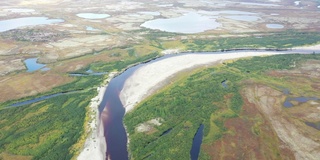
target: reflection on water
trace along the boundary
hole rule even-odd
[[[214,18],[207,16],[203,16],[197,13],[189,13],[180,17],[167,19],[157,19],[148,21],[142,24],[141,26],[146,28],[153,29],[157,29],[163,31],[169,32],[184,33],[188,34],[204,32],[204,31],[209,30],[215,29],[221,26],[221,24],[217,22]]]
[[[24,62],[27,68],[27,72],[31,72],[41,69],[43,71],[47,71],[51,69],[49,68],[42,68],[46,66],[47,65],[43,64],[37,63],[38,58],[28,58],[30,59],[26,59]]]
[[[40,25],[48,24],[59,23],[64,22],[64,20],[60,19],[50,19],[47,17],[25,17],[23,18],[19,18],[4,20],[0,21],[0,32],[2,32],[14,29],[21,27],[31,26]]]

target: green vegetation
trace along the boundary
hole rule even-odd
[[[204,143],[213,142],[222,137],[227,131],[223,124],[226,119],[238,116],[241,111],[242,100],[239,91],[242,86],[238,84],[244,79],[253,78],[274,83],[278,80],[264,79],[260,77],[264,71],[271,69],[288,69],[292,62],[308,58],[319,58],[319,55],[310,55],[306,56],[296,55],[279,55],[272,58],[253,58],[255,61],[245,60],[237,61],[218,68],[211,68],[195,74],[180,81],[140,105],[135,111],[128,114],[125,118],[131,140],[130,150],[133,158],[138,159],[148,158],[157,159],[188,159],[193,137],[200,124],[204,124]],[[48,92],[17,100],[10,101],[0,104],[0,151],[10,154],[31,156],[35,159],[69,159],[74,156],[81,146],[76,149],[73,145],[79,141],[80,136],[84,134],[84,125],[86,118],[86,109],[92,97],[96,95],[95,87],[101,84],[106,76],[86,76],[84,77],[75,77],[73,82],[55,88]],[[320,41],[320,33],[305,33],[287,32],[258,38],[254,37],[234,38],[219,38],[207,40],[182,40],[176,43],[186,50],[199,51],[209,51],[234,48],[253,48],[257,47],[278,48],[289,48],[296,45],[310,44]],[[131,46],[124,47],[128,53],[122,61],[106,62],[95,62],[75,73],[83,73],[89,69],[98,72],[120,71],[132,65],[155,58],[160,54],[155,52],[141,56],[137,55],[139,50]],[[4,108],[14,103],[56,93],[70,91],[81,91],[70,94],[60,96],[33,104],[14,108]],[[154,133],[135,133],[136,125],[156,117],[164,118],[163,125],[156,127]],[[160,50],[169,48],[169,41],[163,42],[158,39],[159,37],[180,36],[176,34],[161,32],[154,32],[147,35],[150,40],[151,51],[154,47]],[[223,88],[221,82],[227,79],[228,88]],[[169,134],[159,136],[166,131],[172,128]],[[117,57],[125,54],[115,53],[111,56]],[[209,157],[202,151],[200,157]]]
[[[135,52],[132,48],[131,50],[128,51],[128,54],[134,58],[129,58],[121,61],[107,62],[96,62],[89,65],[88,67],[74,73],[80,73],[89,69],[90,69],[96,72],[101,72],[112,71],[117,70],[115,71],[120,71],[125,68],[133,64],[139,63],[145,61],[155,58],[160,55],[158,54],[160,53],[156,52],[144,56],[136,57],[134,56]]]
[[[80,136],[84,134],[84,127],[86,116],[86,109],[91,100],[96,94],[95,88],[103,82],[106,78],[105,76],[81,76],[76,78],[73,82],[54,88],[50,92],[44,93],[34,96],[27,97],[19,100],[15,100],[0,104],[0,153],[4,152],[16,155],[32,156],[35,159],[70,159],[79,152],[82,146],[73,146],[80,140]],[[130,65],[151,59],[159,55],[157,52],[143,57],[133,58],[119,62],[101,63],[96,63],[91,65],[95,71],[100,70],[107,71],[118,70],[122,70]],[[46,95],[62,92],[68,92],[71,91],[80,91],[52,98],[33,104],[19,107],[5,108],[14,103],[32,99]]]
[[[270,35],[256,36],[237,37],[223,38],[207,39],[185,40],[181,41],[187,46],[185,50],[198,51],[206,51],[225,50],[239,48],[246,48],[250,49],[261,48],[278,49],[287,48],[291,48],[295,46],[299,46],[303,45],[316,43],[320,41],[320,33],[301,32],[287,31],[288,32],[283,32]]]
[[[189,154],[191,147],[193,138],[200,124],[204,124],[204,135],[203,144],[210,144],[215,142],[229,132],[224,125],[227,119],[238,117],[242,110],[243,101],[240,93],[242,81],[249,79],[256,81],[261,81],[273,85],[278,85],[282,78],[270,78],[265,75],[265,71],[272,70],[290,69],[294,63],[298,64],[308,59],[316,59],[320,60],[320,54],[306,55],[293,54],[291,55],[278,55],[267,57],[256,57],[249,59],[244,59],[229,63],[219,67],[209,68],[202,71],[186,77],[166,88],[161,92],[154,95],[138,105],[134,111],[130,112],[125,116],[124,120],[130,140],[129,150],[131,158],[136,159],[190,159]],[[135,129],[138,125],[155,118],[161,118],[163,124],[159,126],[155,126],[154,130],[147,132],[139,132]],[[208,159],[209,157],[205,152],[200,151],[200,159]],[[224,88],[221,84],[225,79],[228,87]],[[172,129],[168,134],[162,135],[167,129]]]
[[[76,143],[83,132],[83,126],[87,107],[92,97],[96,94],[94,89],[89,91],[81,93],[60,96],[53,98],[34,104],[22,107],[18,107],[0,110],[1,117],[0,118],[0,152],[6,152],[17,155],[24,155],[33,156],[33,159],[71,159],[75,151],[70,148]]]

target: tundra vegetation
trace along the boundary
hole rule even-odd
[[[87,109],[90,98],[97,94],[95,90],[107,77],[105,75],[76,77],[70,76],[70,72],[86,74],[89,69],[95,72],[109,72],[115,70],[121,71],[127,67],[143,61],[157,57],[163,50],[174,49],[180,52],[215,51],[246,48],[251,49],[263,48],[272,49],[280,49],[303,45],[319,44],[320,40],[319,28],[319,0],[297,1],[287,0],[263,2],[259,0],[250,0],[254,3],[246,3],[236,0],[223,1],[218,0],[202,1],[148,1],[142,0],[128,1],[110,0],[106,1],[96,0],[85,1],[61,0],[40,1],[36,0],[8,0],[0,2],[0,17],[1,21],[23,17],[35,17],[62,18],[65,22],[49,25],[27,26],[0,33],[0,159],[48,159],[66,159],[75,158],[81,148],[88,133],[85,128],[91,113]],[[166,122],[171,120],[166,117],[168,111],[160,110],[163,119],[159,119],[162,124],[152,132],[148,132],[150,143],[144,150],[135,151],[131,149],[133,157],[140,153],[139,157],[156,157],[156,154],[148,153],[149,147],[158,142],[154,141],[163,130],[172,128],[158,140],[169,137],[178,132],[180,137],[184,134],[188,134],[188,138],[192,137],[199,124],[205,124],[205,136],[200,156],[218,158],[208,152],[217,148],[226,149],[221,152],[227,160],[234,150],[229,151],[225,146],[234,146],[240,154],[247,148],[273,148],[264,155],[274,155],[279,148],[269,147],[276,143],[285,143],[276,140],[276,136],[269,123],[258,113],[254,102],[260,97],[249,100],[243,97],[244,77],[250,78],[255,83],[277,84],[290,89],[292,93],[297,94],[303,92],[297,88],[302,88],[312,96],[318,94],[310,89],[320,87],[314,78],[296,77],[291,81],[290,76],[297,73],[284,71],[280,72],[275,71],[269,72],[267,77],[261,65],[257,64],[260,69],[256,72],[244,62],[242,67],[251,69],[242,72],[241,67],[232,67],[230,62],[228,65],[209,69],[192,76],[200,82],[204,81],[206,71],[216,75],[212,77],[222,78],[214,81],[226,80],[226,76],[230,76],[226,83],[228,87],[224,89],[220,88],[213,89],[209,87],[222,87],[218,85],[208,87],[204,84],[199,83],[196,87],[206,87],[203,92],[209,92],[213,90],[224,91],[220,93],[228,95],[223,98],[219,96],[214,98],[214,107],[198,106],[208,109],[208,113],[218,113],[210,116],[195,109],[194,113],[205,116],[198,119],[192,118],[184,123],[185,117],[176,122],[177,127],[183,123],[184,130],[179,130]],[[179,17],[186,13],[192,12],[206,16],[217,11],[222,13],[211,17],[223,25],[219,28],[195,34],[187,34],[171,33],[148,29],[140,26],[144,22],[157,19],[167,19]],[[40,63],[45,63],[50,70],[25,73],[24,59],[37,57]],[[56,93],[76,91],[71,93],[20,107],[7,107],[14,103]],[[242,145],[247,143],[236,143],[235,138],[242,139],[249,136],[264,139],[270,136],[270,140],[260,147]],[[237,14],[246,11],[245,16],[253,14],[261,18],[254,21],[233,20],[225,16]],[[77,16],[77,13],[91,13],[107,14],[111,17],[100,19],[85,19]],[[184,99],[175,99],[175,104],[189,102],[195,95],[204,98],[210,97],[210,95],[200,95],[196,92],[188,92],[191,97]],[[230,137],[236,134],[232,127],[247,134],[243,137]],[[319,124],[319,120],[305,118],[306,124],[314,125]],[[284,28],[272,29],[265,25],[275,23],[285,26]],[[285,110],[292,114],[299,115],[297,107]],[[156,11],[155,15],[141,15],[140,11]],[[187,77],[183,76],[185,81],[180,80],[177,84],[186,84],[190,85],[193,80],[186,81]],[[205,99],[198,99],[199,104],[212,105]],[[251,130],[240,130],[252,125],[255,136],[251,135]],[[171,148],[170,153],[183,152],[175,148]],[[166,93],[171,92],[169,88],[176,85],[170,85],[164,89]],[[314,133],[303,127],[304,123],[297,123],[309,133]],[[314,66],[318,64],[313,61],[307,61]],[[242,122],[237,126],[231,125],[236,122]],[[139,147],[144,146],[138,143],[132,145]],[[184,86],[180,86],[179,91],[184,91]],[[134,132],[131,139],[136,140]],[[309,69],[303,71],[309,74]],[[266,70],[271,66],[264,66]],[[244,91],[249,94],[250,89]],[[247,117],[248,121],[241,121]],[[277,75],[287,76],[282,78]],[[242,106],[231,104],[243,104]],[[182,146],[186,149],[190,146]],[[307,66],[302,69],[311,68]],[[226,13],[230,11],[235,13]]]
[[[199,159],[237,158],[250,159],[250,157],[259,157],[259,159],[292,159],[294,150],[290,148],[283,147],[283,141],[278,136],[269,121],[267,115],[263,115],[259,107],[249,103],[244,93],[244,89],[255,84],[259,84],[273,88],[277,92],[281,92],[283,88],[289,89],[291,94],[299,96],[320,96],[317,92],[320,88],[310,88],[310,85],[316,85],[315,79],[319,80],[319,76],[313,77],[310,81],[306,80],[304,85],[295,80],[296,76],[295,72],[290,73],[291,70],[298,70],[302,66],[306,67],[310,60],[320,62],[320,54],[301,55],[299,54],[291,54],[289,55],[277,55],[265,57],[256,57],[225,62],[219,66],[206,68],[191,74],[183,73],[178,80],[142,102],[132,111],[125,115],[124,120],[130,140],[129,146],[130,158],[135,159],[190,159],[190,152],[193,139],[200,125],[203,124],[204,128],[203,140]],[[161,125],[155,125],[142,132],[137,130],[137,126],[156,118],[161,119]],[[273,71],[281,73],[288,73],[285,77],[279,76],[272,76]],[[306,114],[305,107],[297,106],[300,114]],[[310,139],[319,137],[319,133],[316,129],[311,132],[316,135]],[[292,114],[289,109],[283,109],[282,114]],[[298,117],[298,122],[304,122],[306,117]],[[228,87],[225,87],[220,83],[225,81]],[[288,120],[296,118],[297,112]],[[278,99],[283,102],[283,97],[279,96]],[[302,128],[311,128],[303,124]],[[169,133],[162,134],[169,130]],[[314,72],[318,68],[313,68]],[[312,107],[316,112],[316,107]],[[273,93],[269,92],[269,96]]]
[[[250,37],[201,39],[170,41],[164,41],[150,38],[147,43],[108,50],[97,51],[98,53],[61,61],[61,65],[49,72],[57,71],[67,63],[71,64],[88,58],[88,65],[76,71],[71,71],[59,76],[68,77],[68,83],[53,88],[49,91],[40,93],[20,99],[10,99],[0,104],[0,144],[0,158],[10,155],[16,158],[20,156],[26,159],[39,159],[43,157],[55,157],[59,159],[68,159],[77,155],[83,144],[87,133],[85,129],[86,122],[90,115],[86,110],[91,98],[96,94],[95,88],[102,83],[106,76],[93,76],[69,77],[68,73],[85,73],[88,69],[98,72],[120,71],[132,65],[155,58],[161,50],[170,48],[174,45],[184,51],[205,51],[230,49],[234,47],[239,48],[289,48],[297,45],[314,44],[320,40],[320,33],[296,32],[291,31],[258,37],[254,36]],[[156,95],[157,99],[143,103],[137,110],[127,115],[125,119],[131,141],[130,149],[132,156],[138,159],[150,156],[154,157],[163,152],[151,153],[155,146],[163,148],[171,146],[170,153],[165,154],[169,157],[174,155],[188,158],[189,154],[183,155],[190,149],[191,141],[193,136],[200,123],[205,125],[205,135],[204,142],[213,142],[229,132],[224,125],[225,119],[239,116],[243,102],[240,94],[241,86],[240,81],[249,76],[257,77],[262,76],[262,72],[268,69],[282,69],[288,66],[297,55],[285,55],[281,57],[258,59],[242,63],[248,70],[240,70],[241,65],[233,68],[231,63],[226,66],[205,70],[186,79],[171,89]],[[134,126],[156,116],[164,118],[164,124],[156,128],[156,132],[146,135],[134,132]],[[36,103],[19,107],[7,107],[14,103],[56,93],[71,91],[80,91],[67,95],[63,95]],[[106,56],[114,59],[110,61],[97,60],[93,58]],[[227,78],[228,88],[222,88],[221,82]],[[169,134],[159,138],[162,132],[172,128]],[[178,144],[185,144],[182,150],[175,148]],[[162,105],[162,110],[154,106],[155,102]],[[201,157],[209,157],[206,153],[201,150]],[[145,111],[147,112],[137,117],[133,116]],[[181,139],[170,137],[177,134]],[[136,143],[140,137],[146,137],[141,141]],[[178,139],[169,143],[168,139]],[[161,36],[162,32],[152,33]],[[309,59],[318,55],[309,55]],[[173,108],[169,103],[176,104]],[[35,75],[44,73],[36,72]],[[150,110],[156,110],[153,114]],[[257,65],[253,67],[248,64]],[[145,117],[146,113],[150,113]]]

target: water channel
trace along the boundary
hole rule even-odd
[[[182,53],[178,54],[169,54],[151,61],[137,65],[128,69],[122,73],[111,80],[107,88],[102,101],[99,107],[99,110],[101,114],[100,117],[102,119],[104,126],[104,134],[106,138],[107,150],[106,157],[115,160],[124,160],[128,159],[127,144],[127,135],[123,123],[123,119],[125,112],[125,110],[120,100],[119,95],[123,87],[126,80],[139,68],[145,65],[168,58],[175,56],[181,56],[190,53]],[[246,52],[248,50],[244,50],[240,51],[220,52],[199,52],[196,54],[230,54],[242,52]],[[200,146],[203,139],[196,138],[193,147],[198,148],[194,145],[198,145],[200,150]],[[198,150],[193,148],[192,153],[197,153],[192,155],[197,155],[198,157]],[[263,55],[264,50],[254,52],[261,52]]]
[[[111,80],[107,88],[102,101],[99,107],[100,117],[102,119],[104,126],[104,134],[106,138],[107,148],[106,157],[110,158],[113,160],[124,160],[128,159],[127,144],[127,135],[123,123],[123,117],[125,113],[125,110],[120,100],[119,95],[121,91],[126,80],[139,68],[145,65],[168,58],[175,56],[181,56],[189,53],[182,53],[180,54],[176,54],[166,55],[162,57],[134,66],[126,70],[122,73]],[[243,50],[239,51],[235,50],[236,51],[222,52],[212,52],[196,53],[199,54],[230,54],[251,51],[249,50]],[[284,53],[294,53],[298,52],[305,53],[313,53],[309,50],[295,50],[293,51],[284,51]],[[199,139],[197,142],[193,141],[193,144],[197,145],[200,147],[202,139],[197,138]],[[264,50],[255,50],[255,52],[261,52],[263,55]],[[53,95],[48,95],[50,96],[44,97],[46,99],[54,97]],[[199,126],[199,134],[204,126]],[[199,151],[195,151],[196,154],[197,156]],[[36,101],[28,102],[29,103],[33,103]],[[18,106],[23,105],[23,103]],[[192,147],[197,147],[193,145]]]

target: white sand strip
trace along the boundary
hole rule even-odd
[[[91,133],[87,138],[83,149],[77,158],[79,160],[104,160],[106,159],[106,155],[107,147],[104,135],[104,126],[102,120],[100,119],[99,106],[102,101],[107,87],[107,83],[113,78],[116,73],[117,72],[111,72],[108,77],[105,81],[103,86],[97,88],[98,94],[97,96],[91,99],[90,107],[91,113],[96,113],[92,115],[91,120],[88,127],[90,128],[91,132]]]
[[[222,60],[234,59],[238,58],[256,56],[269,55],[282,54],[282,52],[239,52],[229,53],[231,52],[223,54],[190,54],[178,56],[161,60],[144,66],[135,71],[134,74],[127,79],[122,90],[120,94],[120,98],[122,103],[126,110],[126,113],[134,108],[136,104],[140,102],[145,98],[163,86],[167,79],[179,72],[185,70],[194,68],[200,66],[208,65],[216,63]]]

